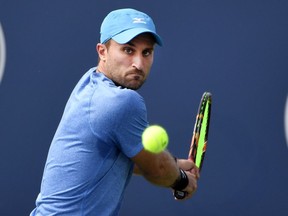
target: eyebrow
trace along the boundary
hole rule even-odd
[[[130,41],[125,44],[127,44],[133,47],[136,47],[136,45]],[[153,45],[150,49],[150,47],[148,48],[145,49],[153,50],[154,50],[154,49]]]
[[[131,46],[135,47],[135,43],[134,45],[130,40],[127,44]]]

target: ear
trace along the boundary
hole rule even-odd
[[[100,43],[99,42],[96,46],[96,50],[100,59],[103,61],[107,60],[106,59],[106,51],[107,49],[105,45]]]

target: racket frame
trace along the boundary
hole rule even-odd
[[[192,160],[199,169],[199,173],[201,171],[205,154],[207,146],[210,121],[210,116],[212,100],[212,94],[209,92],[204,92],[201,98],[196,117],[192,138],[188,155],[188,159]],[[174,197],[177,199],[184,199],[186,195],[186,191],[174,191]],[[202,137],[203,133],[202,129],[203,119],[206,121],[206,126],[205,130],[204,137]],[[199,139],[203,139],[202,148],[200,152]],[[207,116],[204,115],[207,114]]]

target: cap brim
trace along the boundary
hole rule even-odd
[[[132,28],[134,29],[129,29],[118,34],[112,37],[112,39],[116,41],[117,43],[122,44],[128,43],[130,41],[135,37],[139,35],[139,34],[146,33],[150,33],[154,36],[155,40],[158,45],[162,46],[162,40],[160,36],[158,34],[153,31],[149,30],[145,28]]]

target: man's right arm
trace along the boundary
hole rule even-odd
[[[183,182],[185,185],[185,179],[182,179],[179,167],[174,158],[168,151],[164,151],[158,154],[154,154],[147,151],[144,149],[131,159],[134,161],[137,170],[137,174],[141,174],[144,177],[150,182],[156,185],[166,187],[174,187],[183,186]],[[197,177],[194,173],[189,171],[194,169],[195,166],[193,162],[187,161],[186,164],[186,169],[185,176],[187,177],[186,182],[188,179],[188,185],[182,190],[187,192],[187,198],[191,197],[195,191],[197,187]]]

